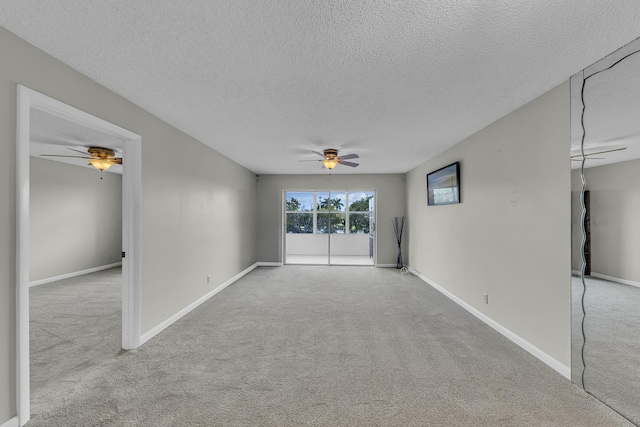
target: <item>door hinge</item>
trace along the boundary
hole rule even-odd
[[[124,258],[125,258],[125,254],[124,250],[121,254],[121,257]]]

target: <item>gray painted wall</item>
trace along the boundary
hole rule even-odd
[[[637,260],[640,253],[640,189],[640,160],[633,160],[619,163],[585,169],[585,176],[591,199],[591,272],[640,283],[640,264]],[[581,238],[580,221],[581,209],[579,199],[579,192],[582,186],[579,170],[572,170],[572,223],[573,227],[572,240],[572,269],[579,271],[581,267],[580,246]]]
[[[258,204],[259,208],[258,223],[258,261],[263,262],[282,262],[283,216],[283,190],[336,190],[353,191],[376,190],[377,228],[377,264],[396,264],[397,254],[397,245],[392,225],[391,218],[405,215],[405,188],[404,175],[400,174],[378,175],[342,175],[335,173],[330,175],[260,175],[258,185]]]
[[[21,84],[136,133],[142,136],[142,252],[141,315],[143,334],[256,262],[256,180],[254,174],[159,119],[30,45],[0,27],[0,58],[5,58],[0,69],[0,137],[0,200],[6,201],[0,204],[0,424],[16,415],[15,346],[16,315],[15,302],[15,231],[16,85]],[[212,276],[211,284],[206,283],[207,274]]]
[[[407,174],[409,264],[428,278],[479,311],[568,367],[570,363],[570,176],[569,156],[570,140],[569,83],[564,83],[413,170]],[[426,173],[456,161],[461,161],[461,204],[428,207],[426,203]],[[489,304],[484,304],[482,293],[489,293]]]
[[[122,175],[104,172],[104,179],[100,179],[100,173],[96,170],[34,157],[30,157],[30,282],[50,278],[119,262],[121,261],[122,239]]]

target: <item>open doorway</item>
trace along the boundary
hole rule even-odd
[[[30,309],[30,285],[41,284],[52,277],[31,280],[31,268],[32,244],[41,244],[31,240],[31,152],[33,137],[37,140],[43,120],[80,127],[94,138],[109,138],[109,145],[118,144],[125,160],[122,168],[120,220],[122,225],[119,238],[122,251],[113,255],[118,261],[101,267],[113,267],[122,263],[122,272],[115,272],[122,284],[118,291],[121,303],[121,317],[120,334],[121,348],[127,349],[136,348],[140,341],[139,313],[140,309],[139,295],[140,273],[140,169],[141,157],[140,136],[65,104],[22,86],[18,84],[17,127],[17,225],[17,265],[16,269],[17,287],[17,411],[22,426],[30,419]],[[54,238],[51,251],[56,249],[56,243],[62,246],[63,238]],[[59,274],[52,279],[68,279],[76,274]],[[100,231],[99,224],[94,224],[86,233]],[[99,171],[90,170],[98,174],[94,177],[99,180]],[[63,208],[74,210],[72,204]],[[52,143],[48,146],[53,150],[56,144]],[[64,143],[73,145],[71,140]]]
[[[30,395],[31,417],[34,421],[51,416],[65,406],[75,387],[94,372],[101,363],[117,354],[121,350],[122,324],[121,318],[122,296],[122,166],[116,163],[102,173],[88,163],[90,146],[109,147],[114,150],[114,158],[121,158],[124,140],[33,108],[30,120],[30,255],[30,312]]]
[[[284,195],[285,203],[285,238],[284,264],[328,265],[375,265],[375,191],[286,191]]]

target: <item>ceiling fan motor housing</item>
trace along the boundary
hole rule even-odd
[[[338,151],[335,149],[325,149],[324,152],[324,156],[329,159],[336,158],[338,155]]]
[[[101,159],[114,158],[115,154],[114,150],[106,148],[98,147],[91,147],[87,150],[93,157]]]

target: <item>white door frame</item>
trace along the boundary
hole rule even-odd
[[[126,140],[123,149],[123,234],[122,242],[123,250],[126,255],[123,261],[122,290],[122,348],[127,349],[137,348],[140,344],[140,248],[141,154],[141,136],[23,86],[18,84],[17,89],[16,168],[16,316],[16,360],[17,412],[20,425],[26,424],[30,417],[29,306],[29,275],[30,255],[29,240],[30,196],[29,192],[30,182],[29,160],[30,152],[30,109],[36,109],[70,121]]]

